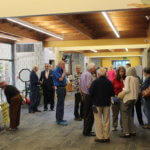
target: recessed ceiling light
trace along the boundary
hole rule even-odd
[[[102,14],[111,28],[115,34],[117,38],[121,38],[120,37],[119,33],[116,28],[113,24],[110,18],[106,12],[102,12]]]
[[[97,53],[97,50],[89,50],[96,53]]]
[[[10,22],[16,23],[23,26],[34,30],[42,33],[56,38],[63,40],[63,37],[54,33],[51,32],[47,30],[41,28],[37,26],[22,20],[17,18],[7,18],[8,21],[12,21]]]
[[[145,16],[145,17],[148,21],[150,18],[150,16]]]

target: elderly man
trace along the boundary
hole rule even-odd
[[[63,120],[64,112],[64,102],[66,94],[66,81],[67,83],[66,76],[65,63],[64,61],[60,61],[58,64],[58,65],[53,71],[53,78],[54,84],[57,89],[56,91],[57,95],[57,99],[56,114],[56,121],[58,125],[66,125],[64,126],[68,125],[67,121]]]
[[[115,95],[111,81],[108,80],[106,76],[106,70],[102,68],[99,70],[98,71],[98,79],[95,80],[92,84],[89,91],[91,96],[93,105],[93,109],[95,121],[96,137],[95,142],[110,142],[110,113],[111,97]],[[104,124],[103,122],[102,120],[104,120]]]
[[[34,66],[31,73],[30,74],[30,102],[29,109],[29,113],[40,112],[42,111],[38,110],[38,108],[37,108],[40,102],[39,87],[40,84],[39,79],[37,74],[38,68],[37,66]]]
[[[41,75],[40,80],[42,85],[44,98],[44,111],[47,111],[48,108],[47,107],[48,103],[50,103],[50,110],[53,111],[54,111],[54,91],[55,93],[54,89],[53,78],[52,74],[52,70],[50,70],[50,66],[49,64],[45,64],[45,70],[41,72]]]
[[[7,101],[9,104],[9,108],[10,124],[10,128],[9,126],[8,131],[13,131],[17,129],[20,123],[20,115],[22,100],[22,96],[21,98],[20,92],[17,88],[11,85],[10,84],[9,86],[7,82],[0,82],[0,89],[1,87],[4,91],[5,96],[6,94]]]
[[[76,67],[76,74],[74,76],[74,81],[75,95],[75,103],[74,112],[75,120],[77,121],[81,121],[83,117],[83,104],[82,97],[80,91],[79,85],[80,81],[79,83],[80,79],[81,73],[81,67],[82,66],[78,65]],[[79,111],[80,108],[80,113]]]
[[[91,98],[89,94],[89,89],[93,80],[93,78],[92,73],[95,72],[96,68],[95,64],[93,63],[89,63],[87,67],[87,71],[83,73],[82,74],[80,80],[80,89],[83,95],[83,106],[84,120],[84,124],[83,135],[86,136],[94,136],[96,135],[92,132],[92,127],[94,122],[94,118],[92,108],[92,102]]]

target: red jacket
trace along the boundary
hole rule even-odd
[[[116,79],[115,78],[112,82],[114,89],[115,95],[117,95],[123,90],[124,86],[124,85],[123,81],[119,81]]]

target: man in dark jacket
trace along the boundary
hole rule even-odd
[[[40,102],[39,87],[40,84],[39,79],[36,73],[38,71],[38,67],[36,66],[34,66],[32,72],[30,74],[30,102],[31,102],[29,106],[29,113],[40,112],[42,112],[36,108],[38,107],[38,106]]]
[[[98,71],[98,79],[95,80],[92,84],[89,90],[90,94],[93,104],[93,108],[95,123],[96,134],[96,138],[95,141],[98,142],[109,142],[110,140],[110,113],[111,97],[115,95],[112,83],[106,78],[106,70],[102,68]],[[103,119],[105,121],[102,121],[102,117]]]
[[[146,96],[148,97],[143,97],[143,107],[144,113],[147,119],[147,124],[145,125],[144,126],[145,129],[150,129],[150,96]],[[141,87],[141,91],[143,92],[145,90],[149,87],[150,87],[150,68],[146,67],[148,68],[144,68],[143,71],[145,78],[145,80]]]
[[[49,64],[45,64],[45,70],[41,72],[41,75],[40,80],[42,85],[44,98],[44,111],[47,111],[48,108],[47,107],[48,103],[50,103],[50,110],[53,111],[54,109],[54,92],[55,94],[53,79],[52,72],[53,71],[49,69],[50,67],[50,65]]]

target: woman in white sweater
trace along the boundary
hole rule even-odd
[[[126,76],[127,76],[125,80],[125,86],[123,90],[123,91],[125,94],[124,98],[123,99],[122,106],[121,111],[122,109],[122,115],[123,131],[123,135],[121,137],[125,138],[129,138],[131,136],[135,136],[136,134],[134,124],[134,116],[133,112],[134,108],[134,105],[138,97],[139,89],[139,81],[137,77],[136,71],[134,67],[130,67],[127,71]]]

